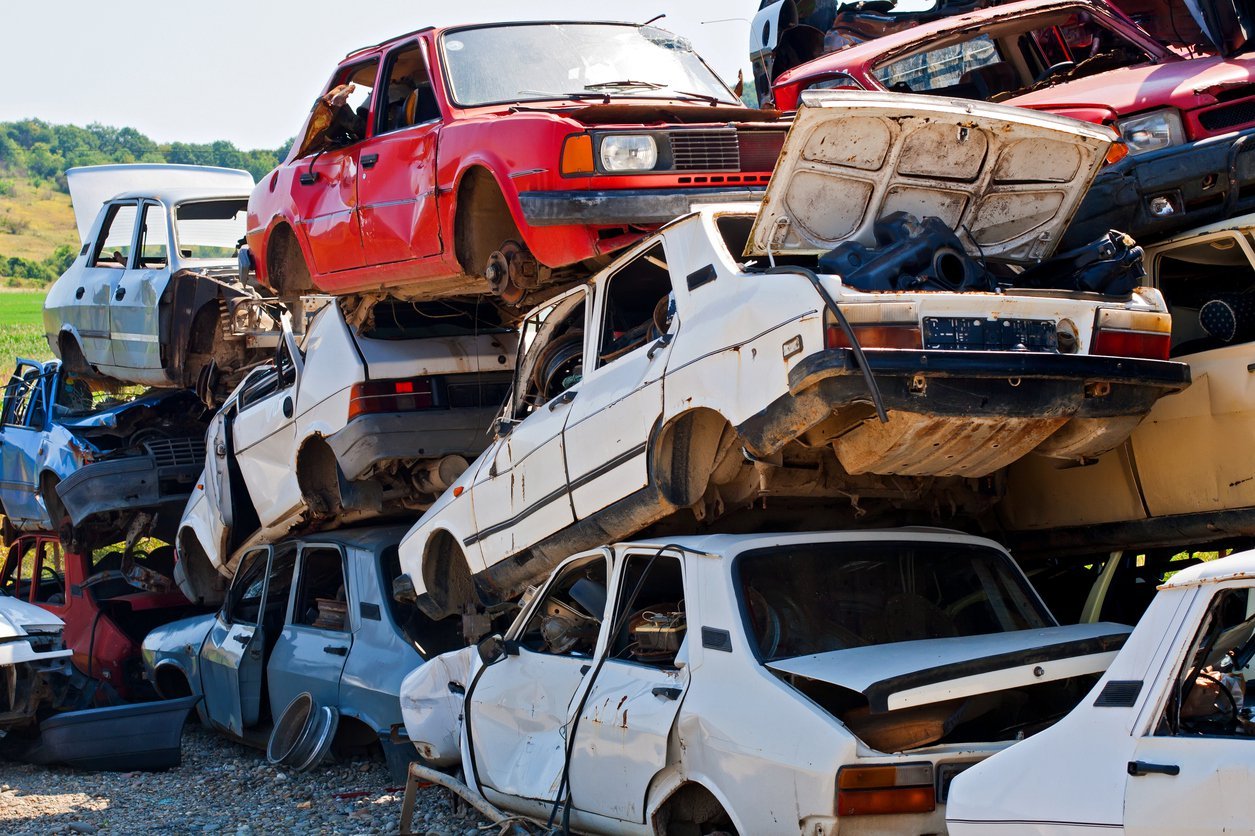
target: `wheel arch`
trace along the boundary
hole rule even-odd
[[[466,275],[481,275],[489,255],[505,241],[514,238],[525,244],[524,230],[526,226],[517,192],[510,180],[503,181],[490,161],[481,158],[471,160],[459,173],[453,188],[454,202],[451,214],[453,225],[452,234],[455,258]],[[491,216],[488,222],[465,223],[466,219],[474,212],[485,212]],[[502,207],[506,210],[503,216],[499,211]]]
[[[255,264],[258,281],[268,287],[279,296],[295,295],[314,290],[312,260],[307,240],[297,231],[300,225],[281,215],[272,220],[262,238],[262,252],[256,253]]]
[[[447,528],[442,527],[432,531],[424,541],[420,567],[423,590],[419,597],[419,608],[429,617],[437,620],[458,613],[463,607],[473,605],[476,600],[474,574],[461,541]]]
[[[662,828],[673,810],[682,809],[682,805],[701,805],[704,796],[718,805],[719,809],[730,819],[737,833],[747,833],[727,797],[708,776],[685,773],[677,766],[662,771],[653,781],[647,793],[646,820],[657,834],[666,833]]]
[[[729,462],[730,445],[735,441],[735,428],[723,414],[709,407],[701,406],[686,410],[659,424],[653,432],[649,452],[649,472],[651,481],[666,500],[679,507],[688,507],[701,499],[712,479],[724,468],[740,464],[734,456]]]

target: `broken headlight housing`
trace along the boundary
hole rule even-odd
[[[602,137],[600,144],[600,161],[604,170],[610,172],[648,171],[653,169],[658,161],[658,147],[654,136],[639,134],[611,134]]]
[[[1135,155],[1180,144],[1184,141],[1184,132],[1180,114],[1175,109],[1166,108],[1117,121],[1117,127],[1128,148],[1130,154]]]

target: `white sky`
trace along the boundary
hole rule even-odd
[[[701,20],[754,17],[758,0],[647,0],[643,3],[574,2],[570,0],[405,2],[398,0],[304,0],[298,4],[265,0],[43,0],[0,0],[0,77],[7,79],[0,101],[0,122],[35,117],[54,123],[85,125],[92,122],[134,127],[157,141],[203,142],[226,138],[243,149],[274,147],[297,132],[311,104],[339,60],[350,50],[423,27],[523,19],[645,19],[666,12],[658,25],[690,39],[696,49],[731,86],[741,68],[752,85],[748,60],[748,20],[701,24]]]

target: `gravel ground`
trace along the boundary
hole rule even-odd
[[[322,766],[309,774],[289,773],[270,766],[260,751],[235,743],[190,722],[184,732],[181,766],[163,773],[86,773],[0,761],[0,834],[47,834],[216,833],[249,836],[276,833],[343,834],[397,833],[404,788],[394,786],[383,763],[363,760]],[[473,810],[456,810],[451,793],[429,786],[419,790],[413,832],[470,836],[494,834]]]

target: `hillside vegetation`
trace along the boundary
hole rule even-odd
[[[73,259],[80,244],[63,172],[70,167],[122,163],[175,163],[218,166],[247,169],[257,180],[274,168],[286,154],[290,141],[280,148],[243,151],[227,140],[200,144],[176,142],[160,144],[130,127],[54,125],[35,119],[0,124],[0,277],[8,286],[43,285],[59,276]]]

